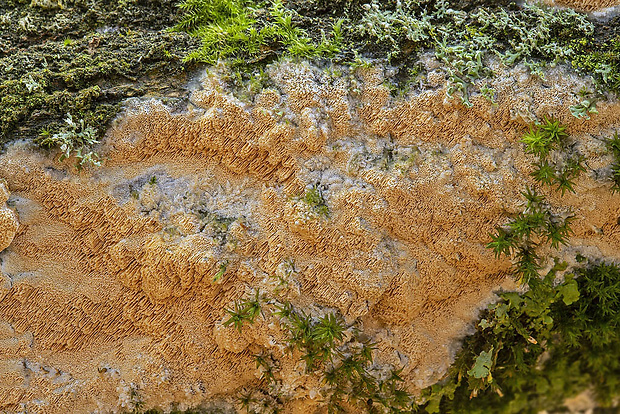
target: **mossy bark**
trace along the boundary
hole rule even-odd
[[[167,30],[178,16],[174,0],[132,1],[109,2],[104,0],[86,1],[37,0],[32,2],[14,1],[0,1],[0,15],[4,28],[0,33],[0,142],[4,143],[19,138],[35,138],[43,127],[52,131],[59,128],[68,113],[76,119],[83,119],[102,136],[110,120],[118,113],[122,100],[135,96],[175,96],[185,83],[186,75],[191,66],[181,61],[188,49],[196,47],[198,41],[182,33],[171,33]]]
[[[199,48],[200,40],[181,32],[173,33],[167,30],[178,22],[180,15],[176,0],[126,0],[111,2],[104,0],[0,0],[0,81],[0,144],[19,138],[35,138],[44,127],[52,132],[60,128],[66,115],[70,114],[76,119],[84,119],[101,136],[125,98],[137,96],[177,96],[192,65],[182,61],[188,52]],[[329,32],[337,20],[344,17],[355,21],[363,12],[364,0],[345,0],[329,1],[291,0],[284,5],[293,12],[295,26],[301,28],[316,42]],[[355,52],[374,58],[385,58],[391,46],[372,41],[352,31],[345,31],[345,46],[335,60],[347,62],[352,60]],[[398,55],[391,63],[401,68],[394,80],[398,88],[405,85],[421,45],[400,38]],[[596,30],[581,52],[596,51],[620,35],[620,16],[606,22],[594,22]],[[498,1],[483,0],[469,1],[453,0],[449,7],[470,12],[482,6],[492,9],[500,7],[510,9],[518,6],[507,0]],[[586,71],[597,65],[589,60],[582,64]],[[396,1],[385,1],[381,6],[388,9],[396,5]],[[276,57],[253,63],[259,67]],[[422,6],[433,7],[435,0],[427,0]]]

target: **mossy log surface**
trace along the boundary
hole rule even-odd
[[[0,1],[0,17],[3,27],[0,31],[0,139],[2,143],[20,138],[36,138],[41,129],[58,130],[68,113],[95,128],[99,137],[104,134],[106,126],[119,110],[121,101],[129,97],[149,95],[175,97],[175,91],[185,82],[190,65],[181,62],[185,52],[197,45],[197,40],[181,33],[171,33],[167,31],[177,17],[176,2],[171,0],[129,2],[81,1],[24,2]]]
[[[185,33],[169,31],[183,15],[176,0],[132,0],[113,2],[98,0],[88,2],[84,0],[1,0],[0,5],[0,19],[3,27],[0,31],[0,143],[20,138],[35,138],[43,128],[51,132],[60,131],[65,117],[70,114],[77,119],[82,119],[102,136],[110,121],[120,109],[120,102],[129,97],[150,95],[174,97],[194,65],[183,62],[188,53],[200,47],[200,40]],[[620,84],[620,53],[617,39],[620,33],[620,15],[606,21],[593,21],[595,28],[593,36],[578,42],[579,54],[572,60],[575,67],[599,77],[601,65],[611,65],[612,75],[605,79],[605,86],[617,90]],[[350,19],[346,23],[356,22],[362,14],[365,2],[357,0],[328,2],[324,1],[294,0],[286,3],[286,10],[292,13],[293,24],[318,43],[340,18]],[[384,59],[394,46],[373,40],[353,30],[343,30],[344,44],[333,60],[349,63],[358,54],[375,59]],[[405,38],[396,38],[398,53],[391,61],[398,69],[394,78],[394,88],[404,89],[420,49],[431,45],[416,44]],[[451,8],[471,13],[482,7],[492,10],[516,9],[516,4],[506,0],[497,2],[488,0],[464,1],[449,2]],[[249,59],[251,66],[263,66],[277,58],[285,50],[276,43],[268,46],[273,51],[256,60]],[[396,6],[395,0],[381,3],[388,12]],[[435,8],[437,1],[421,1],[424,7]],[[256,3],[262,8],[268,5]]]

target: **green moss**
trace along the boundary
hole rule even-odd
[[[543,196],[528,188],[522,193],[526,200],[525,210],[510,221],[506,227],[498,227],[487,247],[493,249],[497,257],[504,255],[513,258],[515,276],[530,287],[526,293],[500,292],[501,301],[491,306],[484,312],[474,335],[467,337],[446,379],[424,391],[421,409],[429,413],[445,412],[464,413],[535,413],[541,411],[562,411],[565,400],[587,390],[594,390],[598,403],[604,406],[615,406],[620,395],[620,313],[620,270],[616,265],[593,262],[567,271],[567,265],[555,259],[555,266],[544,275],[539,275],[544,263],[537,253],[541,244],[548,243],[552,249],[558,249],[560,244],[566,244],[571,233],[570,224],[572,217],[561,218],[553,214]],[[553,151],[565,151],[565,141],[568,137],[563,126],[556,121],[545,119],[544,123],[533,125],[523,139],[527,151],[539,157],[538,170],[533,174],[542,184],[551,185],[553,180],[561,180],[567,170],[577,174],[584,169],[572,156],[562,153],[564,167],[559,174],[549,155]],[[609,141],[610,151],[620,154],[620,146],[616,137]],[[578,256],[576,261],[584,263],[585,258]],[[563,282],[557,283],[561,271]]]
[[[402,379],[398,370],[393,369],[388,377],[380,375],[382,369],[373,364],[373,345],[353,325],[347,326],[337,314],[329,313],[321,318],[316,318],[286,302],[280,302],[256,294],[248,299],[236,302],[235,309],[227,310],[232,317],[225,323],[240,328],[246,322],[252,323],[261,311],[279,317],[287,336],[291,352],[298,351],[305,363],[308,372],[320,375],[325,386],[321,391],[330,412],[340,412],[343,401],[360,412],[497,413],[536,413],[542,410],[561,411],[565,400],[587,390],[593,390],[601,406],[613,406],[620,395],[620,286],[620,270],[617,266],[600,262],[584,263],[582,267],[567,269],[566,263],[557,262],[544,277],[530,280],[530,288],[526,293],[504,292],[499,294],[501,300],[484,311],[473,335],[467,337],[446,377],[438,383],[428,388],[416,399],[401,388]],[[252,412],[259,405],[278,411],[284,402],[279,395],[279,360],[264,352],[254,356],[266,388],[242,391],[238,401],[245,410]],[[351,339],[345,340],[344,331],[353,332]],[[564,281],[556,283],[559,276]]]
[[[256,317],[263,312],[278,317],[287,337],[288,347],[291,355],[299,354],[305,365],[307,374],[319,375],[324,385],[321,390],[321,394],[330,412],[341,412],[344,403],[358,411],[377,412],[399,412],[411,406],[413,400],[411,395],[402,388],[403,379],[399,375],[400,371],[392,368],[386,377],[386,367],[378,367],[373,361],[374,344],[364,337],[357,327],[358,321],[348,326],[341,316],[335,313],[328,313],[318,318],[313,316],[285,301],[280,301],[262,296],[256,291],[255,295],[243,300],[235,302],[234,308],[226,311],[231,317],[224,322],[224,326],[235,326],[240,332],[244,323],[253,323]],[[255,355],[256,365],[262,374],[263,388],[251,390],[243,390],[238,397],[238,404],[247,412],[264,412],[263,409],[269,408],[268,412],[278,412],[282,407],[285,399],[280,397],[278,391],[282,386],[279,371],[279,361],[270,354],[263,352]]]
[[[608,147],[611,154],[614,160],[610,166],[611,170],[611,180],[613,183],[612,188],[612,192],[620,192],[620,135],[616,131],[613,137],[608,140]]]
[[[164,410],[155,408],[144,411],[142,407],[137,407],[132,410],[131,414],[237,414],[237,411],[233,409],[227,401],[214,399],[214,402],[210,404],[203,404],[193,408],[181,410],[173,408],[172,410]]]
[[[307,190],[301,199],[304,202],[311,208],[314,213],[325,218],[329,218],[329,207],[328,207],[320,189],[317,185]]]
[[[542,266],[541,259],[537,254],[545,245],[557,250],[561,244],[566,245],[572,232],[570,227],[575,217],[554,213],[552,206],[547,203],[544,196],[538,194],[536,188],[527,188],[522,193],[525,199],[525,209],[504,226],[497,227],[494,233],[490,234],[491,242],[486,246],[495,252],[496,257],[505,256],[513,260],[513,272],[516,279],[525,284],[539,277],[538,273]],[[545,118],[544,122],[531,125],[521,139],[525,146],[525,151],[537,157],[538,161],[534,165],[535,169],[530,175],[543,187],[557,185],[556,189],[564,196],[567,190],[574,193],[575,181],[585,169],[583,165],[583,157],[567,145],[568,136],[565,126],[554,120]]]
[[[137,30],[159,31],[174,25],[177,18],[176,0],[136,0],[118,1],[96,0],[18,0],[1,0],[0,5],[0,15],[4,30],[0,31],[0,57],[14,53],[19,50],[48,41],[79,39],[90,32],[104,32],[114,28]],[[53,8],[54,4],[63,6]]]
[[[246,0],[186,0],[178,6],[185,12],[185,16],[174,28],[178,31],[185,31],[201,39],[203,47],[188,54],[186,60],[213,64],[222,59],[233,58],[239,63],[256,62],[277,54],[286,54],[299,57],[308,57],[329,56],[338,52],[342,38],[342,21],[336,22],[333,26],[329,37],[325,36],[318,42],[314,42],[306,31],[293,22],[294,12],[284,7],[280,0],[259,3]]]
[[[601,43],[597,42],[596,39],[585,37],[574,42],[575,55],[571,60],[572,66],[580,72],[594,77],[601,89],[605,89],[620,92],[620,35],[614,39]]]
[[[467,337],[446,379],[424,391],[424,407],[426,412],[483,413],[535,413],[542,410],[561,411],[565,400],[590,388],[601,406],[612,406],[620,393],[620,339],[618,332],[620,321],[620,270],[617,266],[603,263],[591,263],[565,274],[563,283],[554,284],[556,273],[565,269],[566,264],[556,263],[555,267],[542,279],[530,285],[530,290],[524,294],[500,293],[502,300],[484,312],[474,335]]]
[[[169,33],[162,30],[173,24],[176,15],[175,0],[161,0],[110,2],[102,0],[65,0],[61,1],[12,2],[0,1],[0,14],[4,30],[0,32],[0,144],[19,138],[34,139],[44,130],[51,137],[66,131],[65,118],[69,115],[95,130],[95,137],[99,138],[118,111],[122,100],[129,97],[151,94],[160,96],[179,89],[184,82],[187,66],[180,57],[197,42],[186,35]]]
[[[332,59],[366,67],[371,58],[397,65],[399,78],[392,81],[396,92],[417,74],[408,70],[422,51],[432,49],[447,67],[452,90],[468,105],[473,81],[494,75],[484,62],[492,54],[509,66],[520,62],[540,75],[543,65],[567,60],[582,73],[593,75],[602,89],[620,89],[620,37],[601,41],[584,15],[536,7],[519,8],[504,1],[496,7],[484,1],[450,3],[432,0],[363,3],[355,0],[315,1],[186,0],[179,9],[184,17],[177,22],[173,0],[122,1],[118,2],[70,0],[38,6],[28,0],[0,0],[0,12],[6,29],[0,33],[0,137],[4,141],[21,137],[33,138],[45,127],[40,144],[51,145],[46,139],[73,132],[73,144],[93,142],[117,111],[123,98],[151,93],[160,95],[176,88],[187,68],[182,59],[211,63],[224,58],[242,67],[235,76],[239,85],[259,90],[267,81],[259,66],[282,55]],[[274,302],[258,294],[234,304],[227,324],[240,329],[244,322],[253,322],[265,309],[279,316],[288,335],[290,347],[301,354],[309,371],[322,377],[333,411],[348,395],[359,410],[373,412],[382,407],[393,411],[516,413],[561,409],[564,399],[591,388],[603,405],[613,405],[620,389],[619,274],[617,266],[593,262],[568,273],[561,262],[540,278],[542,263],[535,250],[541,242],[557,249],[570,235],[570,219],[558,215],[534,190],[526,190],[526,210],[496,232],[490,245],[497,254],[514,257],[516,272],[531,289],[524,293],[500,292],[501,301],[484,312],[474,334],[466,339],[447,378],[425,391],[417,406],[403,389],[397,369],[384,379],[373,367],[373,345],[333,312],[317,319],[285,302],[273,309]],[[560,191],[574,191],[572,180],[582,171],[579,158],[566,154],[559,165],[548,156],[552,151],[564,151],[563,138],[553,139],[559,128],[551,121],[534,127],[537,135],[524,143],[538,159],[533,176],[543,185],[557,185]],[[277,383],[278,360],[261,353],[255,359],[268,386]],[[328,216],[329,210],[317,187],[300,197],[320,215]],[[611,168],[615,192],[620,188],[620,145],[617,136],[609,141],[615,161]],[[207,219],[222,244],[226,240],[229,218]],[[281,398],[264,389],[258,393],[276,410],[283,403]],[[79,128],[67,128],[66,115],[85,121]],[[589,114],[592,101],[575,108],[576,114]],[[488,85],[479,91],[492,102],[495,93]],[[222,261],[216,279],[223,277],[228,262]],[[392,163],[391,151],[384,153],[385,169]],[[245,399],[249,407],[257,394],[250,392]],[[351,327],[352,339],[345,339],[342,332]],[[161,31],[176,24],[177,34]],[[565,280],[558,284],[554,278],[563,271]]]
[[[543,185],[557,185],[556,190],[560,190],[563,196],[567,190],[574,193],[574,182],[585,169],[583,162],[583,156],[577,153],[566,145],[566,139],[569,135],[565,132],[566,127],[554,120],[545,118],[544,122],[531,125],[528,132],[520,139],[526,146],[526,152],[534,155],[539,159],[535,164],[536,169],[530,175]],[[555,153],[556,157],[551,157],[551,153]]]

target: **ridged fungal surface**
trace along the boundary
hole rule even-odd
[[[616,0],[553,0],[554,3],[559,6],[563,6],[568,7],[581,11],[592,12],[620,5],[620,1]]]
[[[100,150],[103,166],[76,171],[70,159],[61,164],[23,144],[14,144],[0,159],[0,174],[11,194],[0,213],[2,236],[0,295],[0,410],[54,413],[107,412],[132,408],[138,393],[147,408],[197,404],[209,398],[229,397],[243,386],[255,385],[258,373],[252,355],[266,349],[280,359],[282,379],[292,406],[303,412],[320,403],[318,377],[305,374],[299,362],[284,350],[284,333],[274,317],[267,315],[239,332],[222,324],[233,301],[258,289],[275,295],[277,275],[286,281],[285,297],[314,316],[336,309],[351,324],[354,320],[377,345],[376,363],[402,368],[408,389],[414,392],[442,377],[461,339],[498,287],[514,288],[508,259],[497,260],[486,246],[489,232],[523,208],[520,192],[530,183],[533,158],[525,153],[519,139],[531,121],[552,115],[568,126],[574,150],[582,154],[590,170],[577,181],[576,194],[547,191],[549,202],[576,215],[572,244],[562,251],[620,259],[620,204],[604,179],[611,157],[606,153],[605,140],[620,123],[620,104],[600,100],[597,115],[587,122],[573,117],[567,107],[578,103],[583,81],[559,67],[548,70],[544,81],[520,67],[510,70],[497,66],[496,105],[473,93],[471,109],[446,96],[444,75],[430,58],[427,63],[429,89],[392,99],[382,69],[358,69],[353,76],[337,76],[307,63],[284,62],[269,68],[273,84],[246,103],[235,98],[217,75],[203,76],[184,111],[173,110],[158,100],[132,101],[107,134]],[[325,215],[304,199],[307,191],[318,191],[328,211]]]
[[[19,226],[17,216],[14,211],[9,208],[6,203],[10,195],[9,191],[5,183],[0,183],[0,251],[6,249],[10,244],[14,238]]]

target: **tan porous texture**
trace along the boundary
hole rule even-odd
[[[0,251],[6,249],[10,244],[14,238],[19,226],[18,218],[14,211],[7,207],[6,203],[10,194],[5,182],[0,182]]]
[[[548,0],[545,2],[555,5],[569,7],[579,11],[592,12],[620,5],[620,0]]]
[[[69,159],[62,165],[22,144],[11,147],[0,159],[0,174],[13,192],[9,201],[20,217],[20,227],[9,247],[1,253],[3,285],[0,296],[0,410],[51,413],[114,412],[133,409],[139,400],[148,408],[188,407],[213,398],[230,398],[243,387],[257,387],[259,374],[252,355],[266,350],[280,361],[281,394],[289,412],[310,412],[321,402],[318,376],[305,374],[298,355],[290,357],[285,348],[285,334],[273,315],[266,314],[240,333],[222,324],[233,301],[260,287],[262,292],[289,301],[316,317],[335,310],[377,342],[376,363],[400,368],[412,393],[442,377],[479,310],[493,299],[493,289],[512,286],[508,259],[497,260],[485,246],[494,227],[522,209],[520,192],[530,181],[533,158],[525,154],[518,139],[532,120],[553,115],[568,126],[572,148],[584,155],[590,171],[576,182],[577,195],[545,191],[551,203],[577,214],[571,246],[559,253],[569,261],[577,251],[588,256],[620,258],[620,198],[605,180],[611,158],[606,153],[604,140],[620,125],[620,104],[601,100],[591,121],[574,119],[569,111],[585,82],[558,68],[549,71],[544,82],[520,67],[508,72],[497,65],[497,106],[473,92],[471,109],[445,97],[445,79],[436,61],[428,60],[425,90],[397,99],[391,98],[381,69],[361,69],[353,76],[336,77],[309,64],[284,62],[270,69],[272,84],[247,104],[234,98],[218,76],[204,77],[185,112],[176,113],[157,100],[134,102],[108,133],[101,151],[103,167],[76,171]],[[320,189],[330,212],[325,218],[300,196],[314,185]]]

